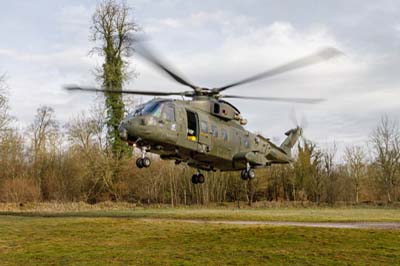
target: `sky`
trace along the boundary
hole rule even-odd
[[[300,97],[324,98],[328,101],[313,105],[296,104],[243,100],[230,100],[248,121],[247,129],[258,132],[278,142],[282,141],[286,130],[296,126],[290,117],[296,116],[299,124],[306,125],[304,136],[321,145],[328,145],[334,142],[340,147],[351,145],[364,145],[382,115],[386,114],[393,119],[397,119],[400,112],[400,74],[400,1],[314,1],[222,0],[218,1],[162,0],[128,0],[134,21],[151,41],[152,47],[191,82],[206,87],[219,87],[309,54],[328,46],[337,48],[345,54],[341,57],[299,70],[231,89],[226,93],[251,96]],[[90,39],[91,19],[98,1],[61,0],[11,1],[0,0],[0,31],[2,35],[0,42],[0,73],[6,73],[12,115],[17,118],[19,127],[24,128],[32,122],[37,108],[42,105],[53,106],[58,120],[65,123],[82,111],[88,111],[92,105],[103,100],[101,96],[66,92],[61,87],[67,84],[98,85],[94,74],[96,67],[101,66],[102,58],[89,53],[94,44]],[[180,91],[188,89],[173,82],[134,55],[129,60],[129,70],[136,74],[125,85],[125,89],[171,91]],[[152,98],[144,97],[139,100],[144,101]]]

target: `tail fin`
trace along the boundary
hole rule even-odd
[[[287,155],[291,156],[291,150],[298,140],[299,138],[302,134],[302,128],[298,127],[291,129],[284,134],[288,137],[281,143],[280,147],[283,151],[284,150]]]

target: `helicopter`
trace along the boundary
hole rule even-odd
[[[240,171],[240,175],[243,180],[255,179],[255,169],[267,167],[273,164],[288,164],[294,161],[291,151],[304,130],[299,126],[289,130],[285,133],[286,137],[280,145],[275,144],[268,138],[244,129],[247,121],[236,107],[224,99],[241,99],[314,104],[325,100],[318,98],[291,98],[244,96],[223,94],[227,89],[270,77],[331,59],[342,54],[338,49],[330,47],[320,50],[315,53],[227,85],[215,88],[207,88],[194,85],[158,57],[149,49],[142,46],[136,52],[173,80],[182,85],[189,87],[190,91],[174,92],[102,89],[94,87],[85,87],[73,85],[64,87],[68,90],[153,96],[180,96],[184,99],[155,98],[139,106],[125,117],[120,124],[119,129],[120,138],[141,151],[141,156],[135,161],[138,168],[149,168],[152,162],[146,153],[154,153],[159,155],[161,159],[174,160],[176,164],[184,163],[196,169],[196,173],[191,178],[192,184],[201,184],[205,182],[205,178],[201,171]]]

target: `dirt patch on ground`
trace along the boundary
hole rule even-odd
[[[160,221],[183,222],[191,223],[208,224],[221,224],[244,225],[258,225],[281,226],[309,227],[328,228],[337,228],[360,229],[377,229],[396,230],[400,230],[400,222],[296,222],[274,221],[235,221],[213,220],[206,220],[184,219],[140,219],[146,221]]]

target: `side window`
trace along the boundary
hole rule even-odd
[[[214,113],[219,114],[220,110],[220,105],[218,103],[214,103]]]
[[[211,125],[211,129],[213,137],[218,137],[218,129],[216,125]]]
[[[249,148],[250,146],[249,138],[248,137],[244,137],[243,139],[244,145],[244,147]]]
[[[166,106],[165,104],[163,111],[165,119],[169,121],[175,121],[175,109],[173,105],[167,104]]]
[[[201,131],[204,133],[208,133],[208,123],[207,122],[202,120],[201,123]]]
[[[228,135],[226,130],[225,129],[221,129],[221,134],[222,138],[226,141],[228,140]]]

